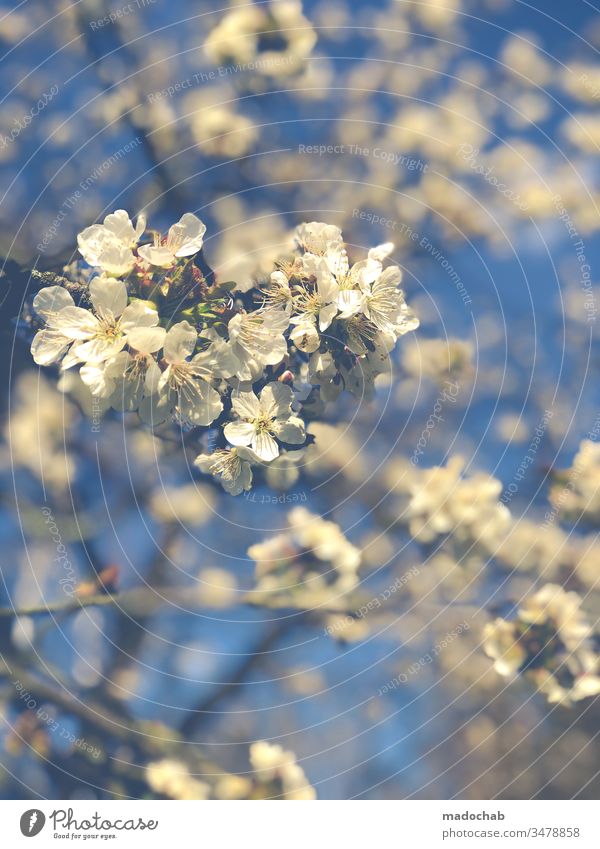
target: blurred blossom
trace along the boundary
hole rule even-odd
[[[261,785],[274,785],[273,797],[291,800],[308,800],[316,798],[316,791],[308,782],[302,769],[296,762],[293,752],[284,750],[280,745],[261,741],[250,745],[250,762]]]
[[[567,593],[558,585],[548,584],[519,606],[515,620],[497,619],[485,627],[485,652],[495,661],[494,668],[502,676],[511,677],[521,673],[532,679],[539,690],[545,694],[549,702],[563,702],[568,704],[600,693],[599,657],[590,640],[591,630],[580,609],[581,600],[575,592]]]

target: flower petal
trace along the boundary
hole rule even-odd
[[[194,327],[188,321],[182,321],[172,326],[167,332],[164,343],[164,356],[168,363],[176,363],[181,362],[187,358],[193,353],[197,340],[197,333]]]
[[[338,311],[336,303],[331,303],[321,309],[319,313],[319,329],[323,332],[328,328],[335,317]]]
[[[263,388],[260,394],[260,410],[267,416],[275,418],[289,413],[293,398],[293,394],[291,388],[285,384],[277,382],[272,382]]]
[[[53,329],[57,330],[70,338],[74,340],[81,340],[88,339],[96,333],[99,326],[98,321],[91,311],[79,307],[71,306],[67,306],[58,313],[48,317],[48,326]]]
[[[337,302],[337,305],[340,311],[340,318],[347,319],[359,312],[364,300],[364,294],[359,290],[346,290],[348,289],[340,291]]]
[[[95,264],[102,268],[108,274],[119,277],[124,276],[132,270],[135,264],[135,258],[132,251],[128,248],[121,244],[106,241],[101,251]]]
[[[251,444],[256,434],[256,429],[252,423],[239,421],[227,423],[224,428],[224,434],[227,440],[234,446],[247,446]]]
[[[167,237],[167,247],[174,253],[176,257],[184,257],[192,255],[196,253],[202,248],[203,242],[203,237],[206,230],[206,225],[192,213],[185,213],[181,218],[179,222],[171,227]]]
[[[31,352],[35,363],[44,366],[57,362],[66,351],[72,341],[58,331],[52,330],[39,330],[32,341]]]
[[[153,427],[163,423],[170,418],[173,412],[173,400],[170,392],[158,392],[144,397],[139,406],[138,413],[143,423]]]
[[[253,392],[247,392],[242,391],[235,393],[232,397],[232,406],[234,411],[243,419],[255,420],[260,414],[261,410],[261,406],[258,399]]]
[[[158,390],[159,382],[161,375],[161,371],[156,361],[152,360],[147,367],[144,388],[146,394],[153,394]]]
[[[300,350],[306,353],[312,353],[318,349],[320,345],[320,338],[316,327],[312,320],[304,317],[299,317],[291,320],[292,325],[295,325],[290,333],[290,339],[296,346]]]
[[[299,418],[291,416],[287,420],[277,421],[273,424],[273,429],[276,434],[277,438],[286,443],[297,445],[304,443],[306,436],[304,422]]]
[[[86,341],[74,343],[72,351],[82,362],[93,363],[100,363],[113,357],[122,350],[126,342],[125,336],[121,336],[111,340],[100,337],[93,338]]]
[[[126,210],[119,209],[105,217],[104,222],[104,227],[112,233],[118,240],[126,246],[134,245],[136,240],[133,225]]]
[[[128,331],[127,336],[127,342],[131,347],[140,352],[148,354],[156,352],[163,346],[166,335],[165,329],[161,327],[135,327]]]
[[[33,302],[33,307],[36,313],[45,319],[50,314],[55,313],[68,306],[74,306],[74,302],[72,297],[66,289],[60,286],[52,286],[41,289],[35,296]]]
[[[394,250],[394,243],[388,242],[389,243],[384,243],[370,249],[368,253],[368,258],[380,262],[387,258]]]
[[[131,328],[139,326],[150,327],[154,326],[158,324],[159,318],[157,311],[150,302],[142,300],[135,300],[128,305],[122,314],[120,323],[122,328],[127,331]]]
[[[172,252],[168,248],[163,246],[157,247],[153,245],[143,245],[138,248],[138,255],[149,264],[157,267],[168,268],[174,264],[175,258]]]
[[[147,220],[145,213],[141,213],[138,217],[136,222],[135,231],[135,242],[137,243],[143,234],[146,228]]]
[[[90,293],[92,304],[96,313],[103,317],[109,318],[113,317],[118,318],[126,308],[128,299],[127,290],[123,282],[114,278],[101,276],[93,279],[89,286]]]
[[[197,426],[206,426],[212,423],[220,414],[223,408],[220,395],[205,381],[200,379],[184,383],[178,395],[177,412],[184,421]]]
[[[260,459],[268,463],[279,455],[279,448],[275,440],[269,433],[262,431],[264,432],[257,433],[252,443],[252,448]]]

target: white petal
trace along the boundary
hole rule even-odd
[[[238,392],[233,395],[232,400],[232,404],[233,410],[237,413],[240,418],[252,420],[256,419],[260,414],[261,406],[258,399],[253,392]]]
[[[95,363],[99,363],[111,358],[121,351],[126,342],[125,337],[120,337],[111,341],[105,338],[97,337],[87,341],[74,343],[72,351],[82,362]]]
[[[81,340],[88,339],[97,332],[99,326],[98,321],[90,311],[79,307],[69,306],[62,309],[59,313],[48,318],[48,323],[49,327],[58,330],[71,339],[77,339]]]
[[[126,308],[128,299],[126,286],[123,282],[114,278],[101,276],[93,279],[90,284],[89,289],[93,307],[96,313],[104,317],[119,317]]]
[[[143,393],[144,385],[142,379],[133,379],[123,378],[115,380],[115,386],[110,398],[110,405],[116,410],[120,412],[132,412],[138,409],[143,397]]]
[[[337,306],[334,302],[320,309],[319,316],[319,329],[323,332],[328,328],[338,312]]]
[[[123,245],[116,243],[107,242],[101,251],[97,261],[95,264],[101,267],[106,273],[119,277],[128,274],[133,268],[135,264],[135,258],[131,250]]]
[[[252,471],[250,466],[246,463],[242,463],[238,476],[232,480],[221,478],[221,484],[227,493],[234,496],[241,494],[242,491],[251,489],[252,480]]]
[[[260,407],[262,412],[266,415],[272,417],[278,417],[289,413],[293,398],[293,394],[290,387],[282,383],[276,382],[272,382],[263,388],[260,394]]]
[[[278,365],[286,355],[288,350],[286,339],[281,335],[273,337],[271,348],[262,358],[264,363],[267,365]]]
[[[285,310],[279,309],[265,309],[263,313],[263,323],[265,328],[271,331],[275,334],[282,334],[287,328],[289,324],[289,315]]]
[[[196,467],[200,469],[200,471],[206,474],[210,474],[212,465],[212,456],[208,454],[204,454],[197,455],[193,463]]]
[[[249,463],[256,463],[261,460],[257,456],[250,448],[240,446],[236,448],[237,455],[243,460]]]
[[[76,356],[71,348],[64,357],[61,363],[61,371],[65,371],[73,367],[73,366],[81,364],[80,358]]]
[[[64,288],[60,286],[52,286],[41,289],[35,296],[33,302],[33,307],[37,314],[45,318],[49,314],[55,313],[68,306],[74,306],[74,302],[69,292]]]
[[[138,248],[138,255],[151,265],[163,268],[169,268],[174,264],[175,258],[173,254],[168,248],[163,246],[159,247],[152,245],[143,245]]]
[[[327,248],[326,257],[327,265],[332,273],[339,279],[340,279],[346,276],[349,270],[349,264],[347,254],[342,244]]]
[[[173,410],[173,405],[170,393],[166,392],[161,392],[146,396],[139,405],[138,413],[142,421],[146,424],[153,427],[161,424],[171,417]]]
[[[304,423],[301,419],[292,416],[283,421],[274,423],[273,427],[277,437],[283,442],[295,445],[301,444],[305,441],[306,435],[304,427]]]
[[[84,229],[77,237],[78,248],[85,261],[92,265],[96,265],[99,256],[102,250],[106,240],[107,233],[105,229],[102,225],[96,224]]]
[[[232,445],[239,446],[245,446],[250,445],[256,433],[254,425],[251,423],[238,421],[240,422],[229,422],[224,428],[224,434],[226,438]]]
[[[296,325],[290,333],[290,340],[295,344],[298,349],[307,353],[313,353],[320,347],[320,338],[317,329],[312,321],[302,317],[298,320],[292,319],[291,323]]]
[[[252,448],[260,459],[268,463],[279,455],[279,448],[276,442],[270,434],[265,432],[257,433],[252,445]]]
[[[121,326],[126,332],[131,328],[140,326],[145,327],[152,327],[158,323],[159,317],[157,311],[149,302],[141,300],[135,300],[126,307],[121,317]]]
[[[109,397],[114,389],[114,381],[107,373],[103,365],[83,365],[79,373],[82,381],[90,390],[93,395],[99,397]]]
[[[182,321],[172,326],[167,332],[164,343],[164,356],[168,363],[177,363],[182,361],[192,355],[197,341],[197,333],[194,327],[188,321]]]
[[[216,377],[229,378],[237,374],[240,368],[240,364],[238,359],[234,352],[232,344],[218,335],[215,330],[210,328],[201,333],[202,337],[210,339],[211,343],[206,350],[194,356],[192,362],[207,372]]]
[[[394,244],[390,242],[384,243],[376,247],[369,250],[368,254],[368,258],[381,262],[389,256],[393,252],[394,248]]]
[[[148,354],[153,353],[159,350],[163,346],[166,334],[165,329],[160,327],[137,327],[128,331],[127,336],[127,343],[136,350]]]
[[[396,289],[400,286],[402,278],[402,273],[400,268],[396,266],[387,267],[380,276],[374,283],[372,287],[373,294],[387,288]]]
[[[40,330],[36,334],[32,342],[31,351],[34,361],[36,364],[45,366],[57,362],[66,351],[71,341],[59,332],[52,330]]]
[[[196,380],[191,384],[185,383],[180,391],[177,404],[178,412],[184,420],[198,426],[206,426],[212,423],[220,414],[223,408],[220,396],[205,380]]]
[[[104,220],[104,226],[122,243],[128,247],[135,243],[135,232],[131,221],[128,214],[125,210],[120,209],[106,216]]]
[[[339,292],[339,285],[325,264],[323,262],[319,269],[319,273],[317,279],[317,289],[322,302],[327,303],[334,301],[337,297]]]
[[[159,382],[161,375],[161,371],[157,363],[153,360],[148,366],[146,373],[144,390],[146,394],[151,395],[158,391]]]
[[[142,213],[138,217],[136,222],[135,231],[135,242],[137,243],[143,234],[146,228],[147,220],[146,215]]]
[[[173,225],[170,229],[167,238],[167,247],[172,250],[176,257],[184,257],[192,255],[196,253],[202,248],[203,242],[203,237],[206,230],[206,225],[192,213],[185,213],[177,224]]]
[[[337,305],[340,311],[340,317],[345,319],[350,317],[360,311],[365,296],[358,290],[341,290],[337,301]]]

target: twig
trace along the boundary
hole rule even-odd
[[[102,733],[120,741],[135,745],[149,759],[160,757],[177,757],[189,762],[191,754],[193,759],[201,768],[203,776],[215,776],[222,777],[228,773],[205,757],[194,744],[193,751],[175,730],[157,723],[146,723],[133,720],[123,721],[123,716],[86,696],[85,700],[80,699],[62,685],[56,686],[29,671],[20,665],[19,658],[12,655],[0,656],[5,665],[5,670],[0,663],[0,675],[19,682],[23,689],[41,701],[47,701],[79,718],[89,726]]]

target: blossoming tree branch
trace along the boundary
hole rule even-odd
[[[41,367],[58,364],[62,375],[76,371],[100,408],[137,412],[143,423],[155,429],[169,422],[198,432],[197,468],[218,478],[233,496],[251,488],[255,471],[284,455],[293,463],[299,462],[307,439],[306,423],[319,417],[325,405],[346,389],[359,399],[371,394],[375,377],[390,367],[390,354],[398,338],[419,325],[400,290],[401,269],[385,263],[394,247],[388,243],[369,250],[367,257],[351,265],[339,228],[314,221],[296,228],[296,253],[281,258],[269,278],[242,292],[232,283],[209,282],[193,259],[202,247],[206,227],[193,213],[187,213],[163,235],[147,229],[143,216],[134,225],[124,210],[117,211],[78,235],[78,248],[87,265],[74,264],[74,279],[40,289],[33,300],[31,322],[37,329],[31,348],[33,358]],[[200,450],[203,437],[212,450]]]

